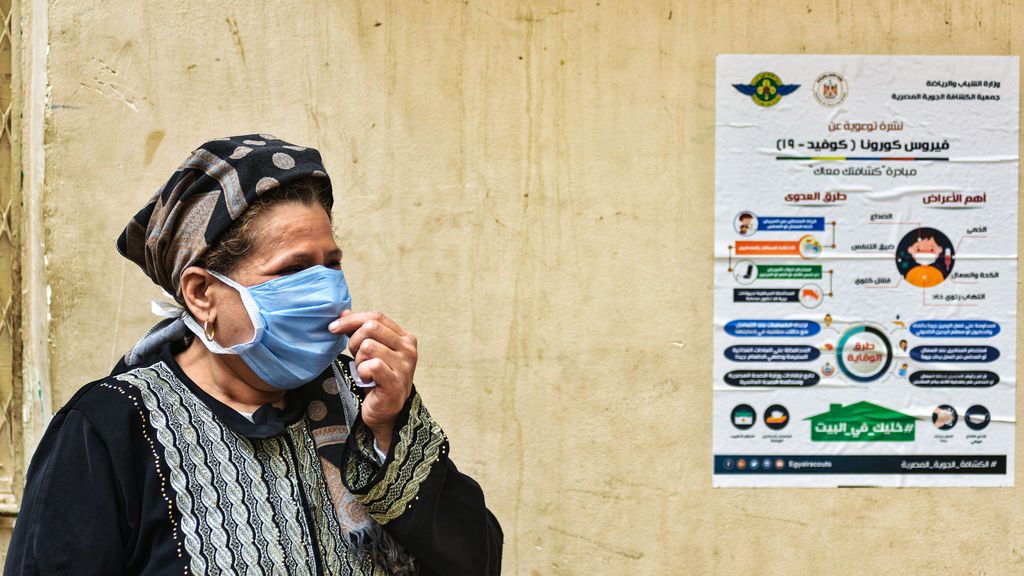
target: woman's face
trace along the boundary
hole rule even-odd
[[[321,206],[284,202],[269,207],[252,222],[255,229],[254,242],[248,253],[239,259],[227,276],[244,286],[252,286],[317,265],[338,269],[341,265],[342,252],[335,241],[331,223],[325,210]],[[225,284],[217,282],[210,287],[212,300],[216,303],[216,340],[225,347],[246,342],[253,337],[253,328],[238,292]]]

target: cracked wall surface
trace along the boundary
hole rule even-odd
[[[50,362],[54,411],[82,384],[102,376],[153,322],[148,301],[160,292],[113,248],[119,231],[194,147],[211,137],[264,132],[319,148],[334,179],[344,264],[357,308],[383,309],[419,336],[421,351],[416,386],[450,437],[454,462],[480,482],[506,534],[504,568],[506,574],[741,574],[778,566],[799,574],[922,573],[924,565],[947,574],[1009,574],[1024,570],[1023,520],[1015,509],[1022,490],[711,490],[711,396],[714,59],[717,53],[1019,54],[1024,46],[1024,5],[1004,2],[488,1],[224,2],[55,2],[49,5],[44,206],[46,277],[50,290]]]

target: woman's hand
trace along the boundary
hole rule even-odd
[[[361,407],[362,420],[373,433],[379,448],[386,453],[390,450],[392,431],[396,418],[410,395],[417,358],[417,340],[397,323],[378,312],[353,312],[345,309],[339,319],[330,324],[329,331],[335,334],[350,334],[349,351],[354,354],[358,375],[365,383],[373,382],[376,386],[368,388]]]

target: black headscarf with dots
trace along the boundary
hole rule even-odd
[[[180,299],[180,277],[185,268],[196,263],[223,232],[227,230],[260,196],[285,184],[312,177],[323,181],[321,187],[329,209],[332,203],[331,184],[318,151],[312,148],[294,145],[267,134],[252,134],[215,139],[205,143],[192,152],[166,183],[132,219],[117,240],[117,248],[121,254],[141,267],[152,280],[170,294]]]

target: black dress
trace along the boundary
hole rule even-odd
[[[287,393],[285,410],[263,405],[250,420],[202,391],[184,373],[173,358],[179,344],[167,344],[158,356],[83,387],[53,418],[30,464],[22,506],[8,552],[4,575],[180,575],[184,574],[311,575],[371,575],[398,573],[451,576],[500,574],[501,527],[486,507],[480,486],[449,461],[447,439],[414,390],[397,421],[390,451],[383,463],[374,451],[372,435],[358,417],[358,401],[344,360],[310,383]]]

